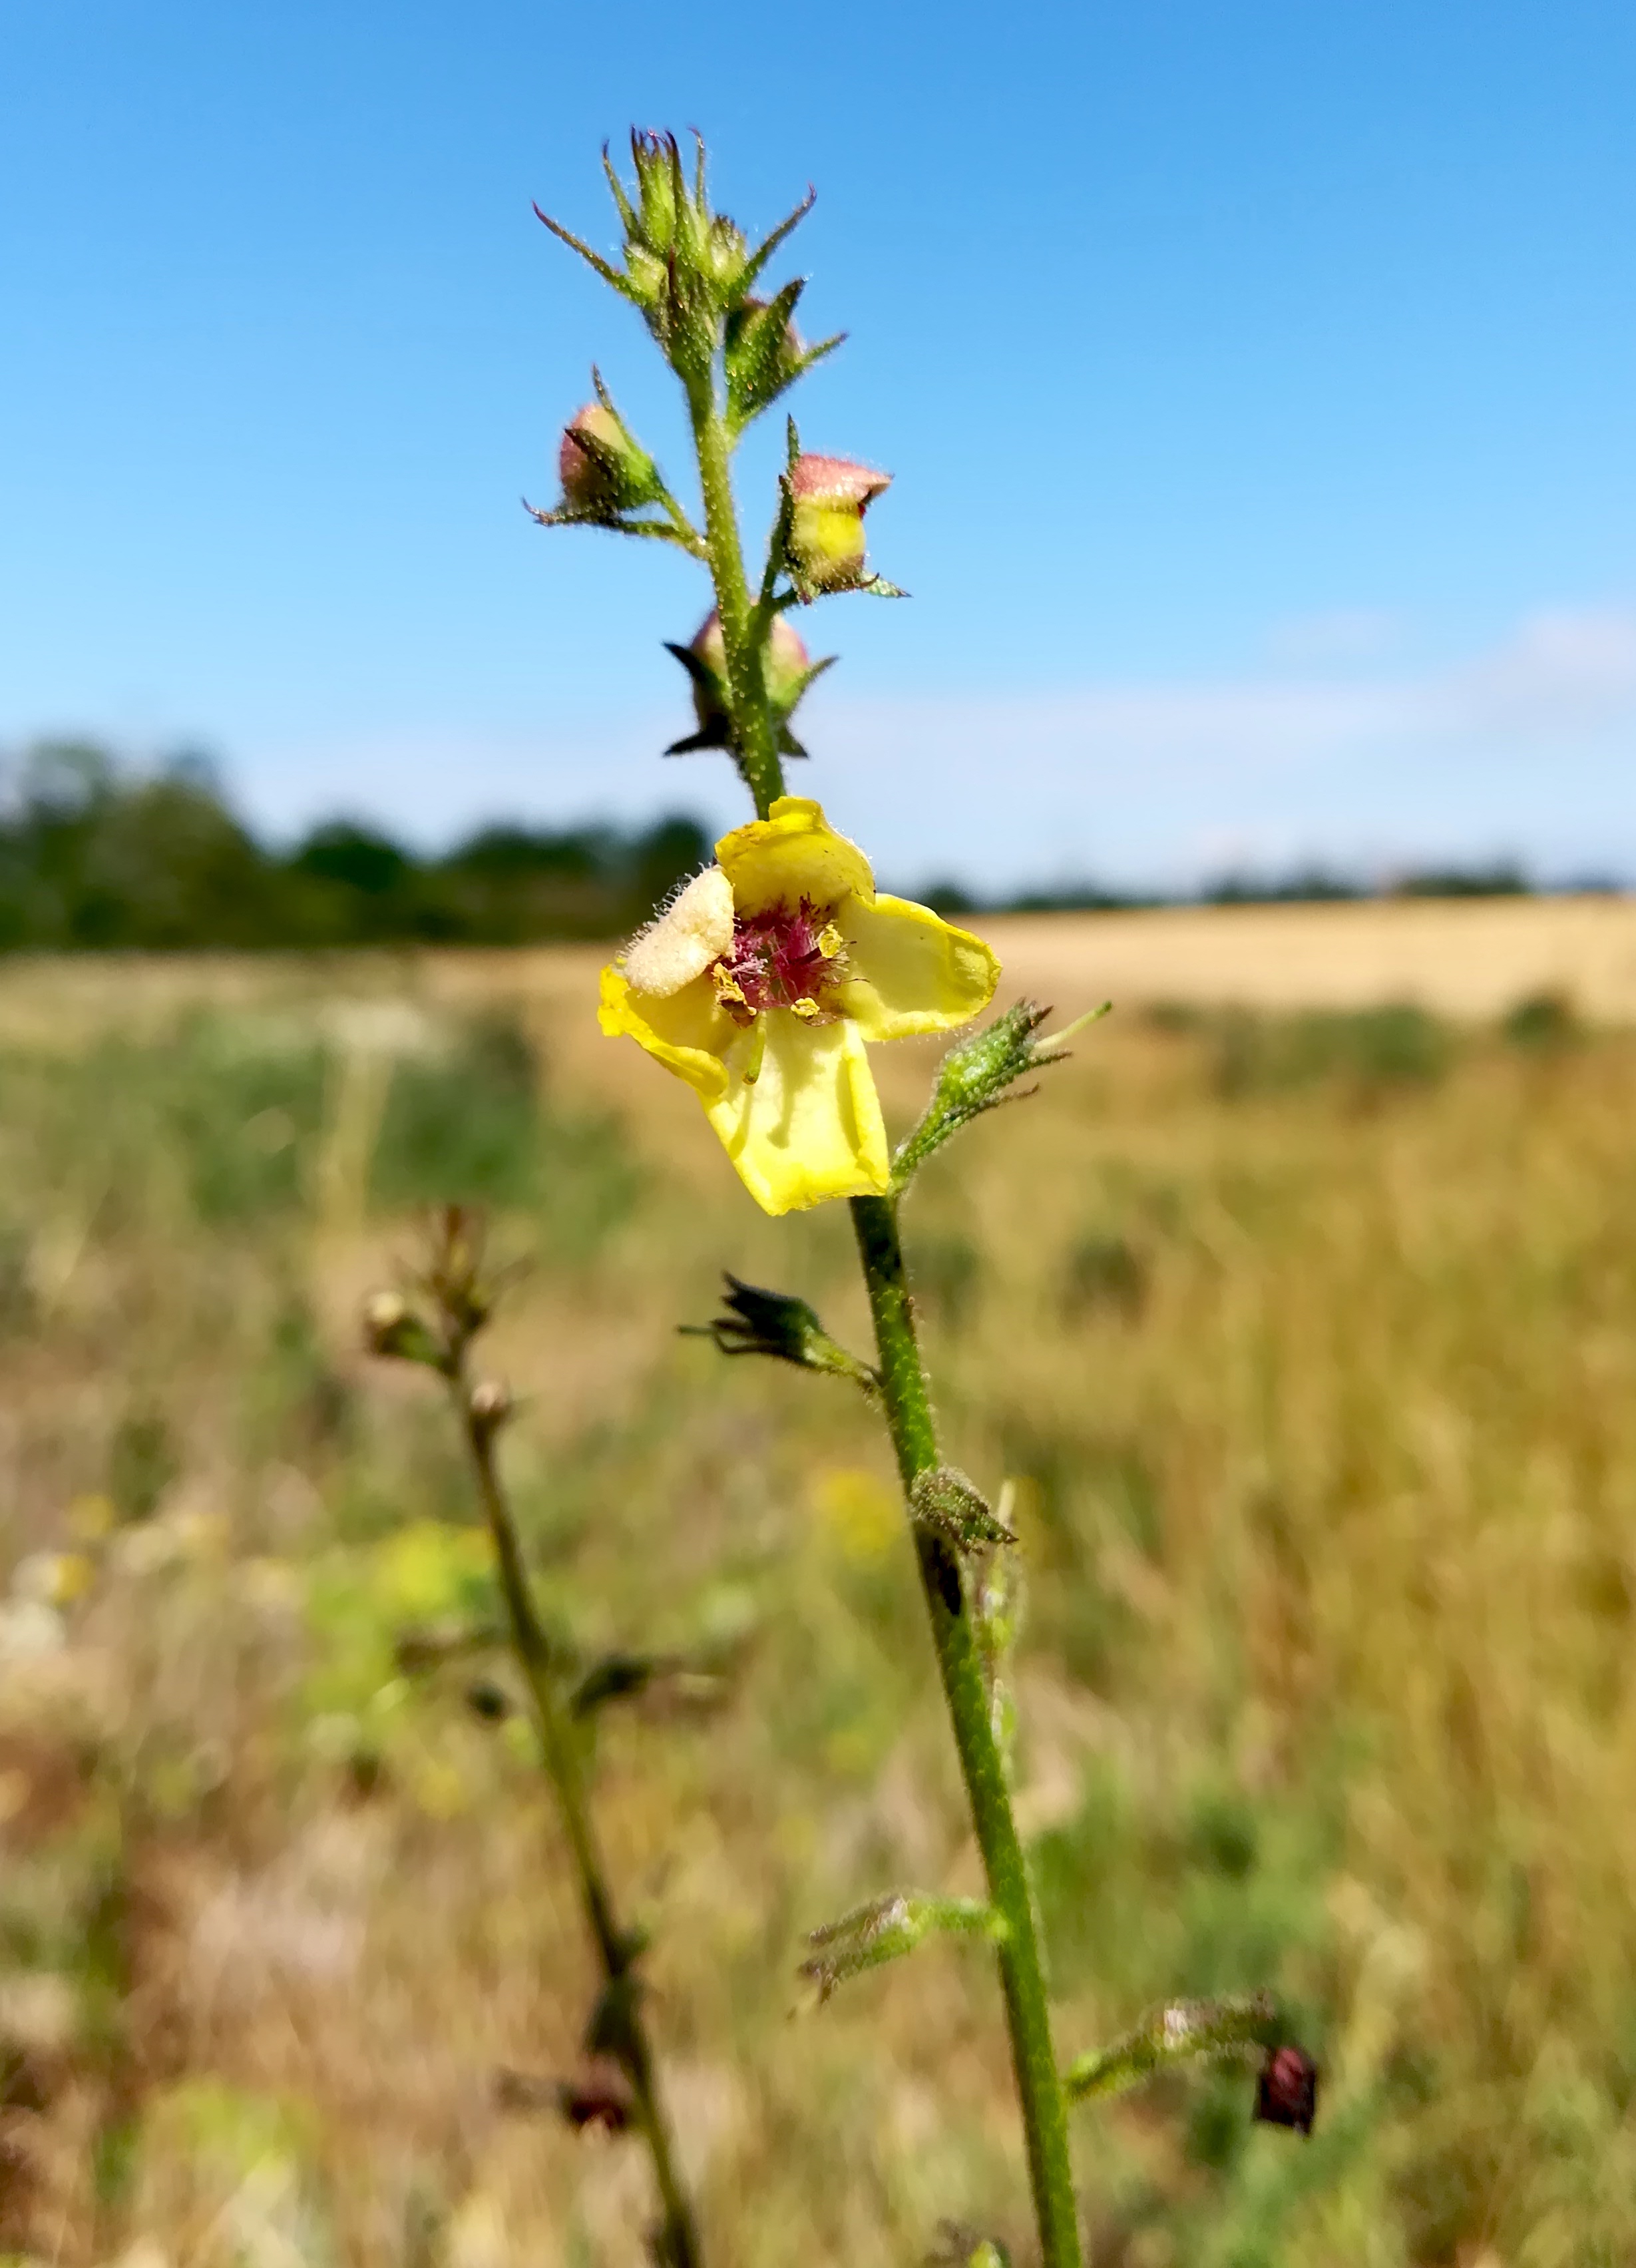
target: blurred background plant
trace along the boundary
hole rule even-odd
[[[933,1948],[789,2028],[802,1931],[881,1879],[970,1896],[971,1853],[933,1692],[901,1638],[919,1607],[884,1443],[863,1400],[674,1335],[721,1261],[750,1283],[796,1270],[837,1333],[865,1328],[844,1216],[763,1221],[697,1142],[693,1107],[582,1029],[590,960],[459,970],[250,974],[154,964],[92,991],[44,964],[13,977],[0,1011],[0,1247],[10,1256],[0,1362],[5,1603],[0,1615],[4,2245],[44,2259],[269,2259],[637,2262],[648,2202],[625,2150],[564,2124],[552,2084],[575,2066],[584,2015],[582,1937],[549,1809],[505,1671],[414,1645],[497,1604],[447,1413],[357,1349],[355,1314],[431,1196],[408,1137],[446,1079],[489,1132],[459,1176],[534,1268],[495,1323],[495,1358],[533,1400],[509,1449],[518,1525],[564,1616],[593,1653],[630,1640],[733,1667],[733,1682],[660,1680],[602,1722],[598,1795],[613,1867],[648,1925],[681,2151],[720,2261],[915,2261],[944,2216],[1025,2249],[992,2200],[1021,2196],[1004,2050],[970,1950]],[[1033,1579],[1020,1660],[1021,1775],[1065,2040],[1110,2037],[1168,1995],[1279,1989],[1327,2072],[1322,2120],[1306,2146],[1253,2125],[1245,2080],[1167,2079],[1077,2129],[1096,2258],[1149,2263],[1617,2260],[1636,2247],[1627,2120],[1636,2064],[1628,1534],[1636,1469],[1636,1243],[1625,1232],[1636,1043],[1594,1027],[1545,1054],[1515,1029],[1441,1027],[1446,1069],[1360,1108],[1344,1049],[1294,1087],[1221,1087],[1210,1021],[1115,1016],[1038,1108],[974,1130],[922,1177],[918,1228],[941,1276],[925,1321],[955,1458],[1005,1473]],[[1139,1303],[1066,1265],[1116,1228],[1140,1262]],[[889,1108],[911,1108],[928,1064],[883,1059]]]

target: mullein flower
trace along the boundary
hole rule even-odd
[[[667,643],[667,650],[683,665],[690,677],[697,725],[695,733],[674,743],[664,752],[670,755],[733,747],[726,644],[719,614],[712,610],[688,647]],[[788,729],[788,718],[812,682],[831,665],[832,657],[812,663],[803,640],[782,614],[774,616],[763,653],[763,675],[780,754],[802,758],[807,753]]]
[[[785,476],[790,507],[785,551],[793,582],[804,596],[855,589],[873,579],[865,573],[866,543],[863,519],[869,503],[890,484],[890,476],[849,460],[806,453],[797,456]]]
[[[563,431],[557,461],[565,512],[593,518],[609,517],[651,504],[660,499],[664,490],[655,463],[630,438],[617,415],[600,401],[581,408]]]
[[[768,1213],[779,1214],[835,1197],[885,1194],[891,1182],[886,1133],[865,1044],[958,1027],[985,1007],[998,982],[999,964],[988,946],[918,904],[877,893],[865,854],[829,827],[817,802],[787,796],[774,802],[769,816],[733,830],[717,844],[717,863],[697,876],[602,976],[601,1024],[607,1035],[628,1035],[694,1089],[747,1188]]]

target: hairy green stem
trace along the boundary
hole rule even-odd
[[[474,1410],[463,1363],[451,1381],[475,1483],[495,1551],[515,1655],[528,1686],[542,1764],[553,1788],[572,1857],[581,1902],[607,1985],[616,1990],[631,1983],[638,1941],[618,1923],[586,1803],[578,1746],[556,1680],[549,1642],[535,1608],[518,1537],[496,1462],[496,1426]],[[702,2268],[703,2257],[690,2208],[676,2169],[672,2140],[658,2089],[654,2062],[637,1995],[631,1992],[613,2051],[630,2087],[637,2119],[650,2154],[661,2207],[661,2254],[667,2268]]]
[[[705,517],[706,540],[726,654],[740,769],[755,801],[757,816],[765,819],[773,800],[784,793],[783,774],[763,669],[767,622],[752,606],[747,585],[730,471],[730,445],[711,374],[703,374],[687,387]]]
[[[947,1547],[933,1535],[918,1541],[922,1582],[947,1706],[992,1904],[1005,1928],[997,1948],[1044,2268],[1080,2268],[1081,2257],[1068,2142],[1065,2105],[1052,2044],[1037,1921],[1002,1762],[992,1732],[983,1665]],[[853,1222],[874,1325],[883,1406],[906,1494],[918,1474],[939,1466],[940,1459],[904,1271],[895,1203],[888,1197],[851,1199]]]

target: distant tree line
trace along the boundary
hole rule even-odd
[[[558,830],[502,824],[483,828],[444,853],[423,858],[380,829],[343,819],[323,823],[287,850],[267,846],[235,815],[209,762],[185,755],[148,770],[126,765],[92,742],[40,742],[0,771],[0,951],[340,948],[416,945],[504,946],[625,936],[711,854],[710,836],[693,818],[671,815],[642,830],[590,826]],[[917,893],[945,913],[1092,910],[1162,902],[1086,883],[987,900],[953,882],[925,884]],[[1376,894],[1366,884],[1318,870],[1280,880],[1227,879],[1202,893],[1206,902],[1222,903],[1356,898]],[[1518,894],[1530,887],[1515,866],[1411,874],[1391,886],[1399,894],[1449,896]]]
[[[331,948],[429,944],[505,946],[553,939],[609,938],[630,932],[675,885],[710,858],[710,837],[693,819],[673,816],[637,832],[595,826],[557,831],[505,825],[484,828],[444,854],[423,858],[378,829],[344,820],[321,825],[287,851],[268,848],[233,814],[209,764],[186,756],[149,771],[127,769],[95,744],[55,742],[38,744],[8,769],[0,810],[0,951]]]

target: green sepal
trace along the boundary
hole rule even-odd
[[[705,1325],[679,1326],[682,1335],[710,1337],[720,1353],[731,1356],[762,1355],[823,1373],[847,1378],[871,1395],[879,1389],[876,1373],[831,1339],[811,1305],[795,1297],[751,1285],[725,1271],[724,1314]]]
[[[960,1129],[1003,1101],[1023,1098],[1013,1093],[1018,1081],[1066,1058],[1061,1042],[1083,1026],[1109,1012],[1105,1005],[1060,1032],[1043,1040],[1036,1035],[1051,1010],[1026,999],[1015,1005],[982,1031],[951,1049],[943,1058],[925,1112],[895,1154],[892,1190],[900,1195],[921,1166]]]
[[[797,563],[786,555],[783,568],[788,576],[796,599],[803,605],[812,604],[822,599],[859,593],[888,599],[907,599],[911,594],[904,588],[873,572],[860,572],[851,579],[818,585],[804,575]]]
[[[673,543],[694,556],[701,556],[698,541],[668,521],[632,519],[602,512],[561,507],[547,511],[533,505],[525,496],[521,500],[524,508],[536,523],[543,526],[586,526],[631,536],[650,538]]]
[[[1005,1922],[993,1907],[982,1901],[895,1892],[871,1900],[810,1933],[808,1941],[815,1952],[800,1965],[800,1974],[815,1987],[820,2004],[827,2000],[839,1985],[855,1977],[915,1950],[927,1936],[939,1933],[981,1937],[996,1942],[1006,1936]]]
[[[602,144],[601,157],[604,173],[628,238],[637,228],[637,217],[610,158],[608,142]]]
[[[805,217],[815,201],[815,190],[809,187],[805,197],[768,236],[748,260],[740,278],[741,290],[748,292],[772,254]]]
[[[589,2055],[608,2055],[627,2063],[637,2041],[637,2012],[645,1987],[634,1967],[647,1945],[645,1932],[629,1930],[617,1948],[620,1964],[598,1992],[583,2034],[583,2047]]]
[[[798,342],[792,350],[791,326],[804,285],[804,278],[791,279],[770,301],[743,300],[726,316],[723,358],[728,433],[734,438],[792,382],[804,350]]]
[[[916,1475],[909,1496],[910,1516],[917,1525],[937,1531],[967,1559],[1017,1541],[1015,1533],[998,1518],[970,1479],[952,1467],[940,1466]]]
[[[1140,2085],[1158,2073],[1202,2060],[1255,2061],[1281,2043],[1284,2034],[1278,2004],[1271,1993],[1263,1991],[1250,1995],[1169,2002],[1151,2012],[1135,2029],[1105,2050],[1080,2056],[1064,2074],[1063,2086],[1071,2102],[1116,2095]]]
[[[644,296],[631,278],[623,275],[581,239],[542,210],[537,203],[533,207],[537,218],[556,237],[582,257],[611,288],[639,307],[645,306]]]

